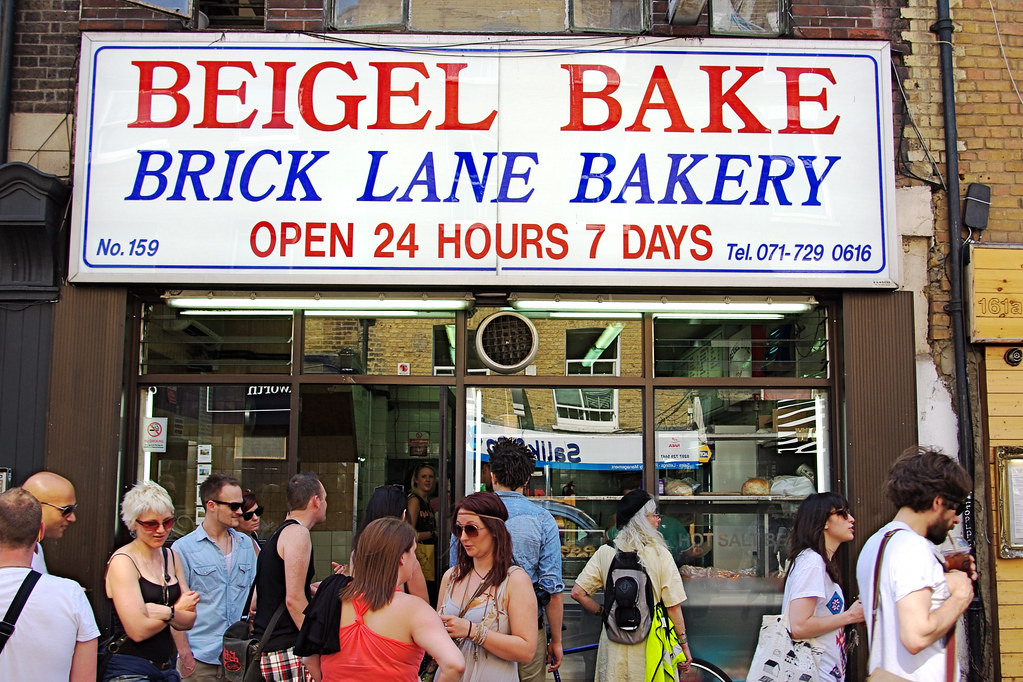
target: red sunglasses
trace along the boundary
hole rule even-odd
[[[174,526],[175,520],[173,517],[161,521],[151,520],[149,521],[137,520],[136,523],[148,532],[155,532],[161,525],[165,531],[169,531]]]

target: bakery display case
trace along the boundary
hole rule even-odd
[[[828,488],[831,480],[828,428],[828,392],[816,388],[668,389],[655,392],[658,433],[676,433],[690,428],[698,435],[685,454],[658,455],[657,477],[662,518],[661,532],[673,549],[689,597],[683,607],[695,656],[712,660],[736,680],[743,678],[755,647],[763,615],[780,612],[789,536],[796,508],[806,495]]]

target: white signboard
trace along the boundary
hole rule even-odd
[[[167,430],[168,418],[161,418],[145,417],[142,421],[142,450],[148,452],[166,452],[167,446]]]
[[[570,38],[528,40],[474,36],[466,49],[455,36],[347,36],[344,42],[297,35],[239,34],[84,34],[75,169],[71,279],[77,282],[491,284],[733,286],[895,286],[894,175],[888,43],[876,42]]]
[[[479,442],[481,461],[488,461],[487,451],[491,443],[502,437],[519,440],[535,455],[537,467],[630,471],[642,471],[642,438],[640,434],[598,434],[555,432],[508,428],[498,425],[484,423],[479,425],[479,439],[473,437],[474,426],[470,425],[469,451],[466,457],[475,458],[474,443]],[[701,450],[698,431],[666,431],[657,433],[655,449],[657,469],[695,468],[708,458]]]

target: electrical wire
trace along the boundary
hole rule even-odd
[[[911,171],[909,163],[902,155],[901,142],[905,140],[904,134],[900,140],[900,163],[905,174],[928,184],[940,187],[947,192],[947,187],[944,179],[925,142],[921,133],[912,116],[907,95],[903,86],[902,81],[894,62],[891,67],[904,104],[904,118],[909,121],[911,126],[916,134],[919,143],[931,167],[933,173],[939,178],[940,183],[917,175]]]
[[[991,12],[996,35],[998,39],[1001,54],[1005,63],[1006,70],[1018,99],[1023,103],[1023,98],[1021,96],[1015,80],[1013,76],[1006,52],[1004,46],[1000,29],[993,3],[993,0],[988,0]]]

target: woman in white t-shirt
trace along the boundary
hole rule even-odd
[[[787,573],[783,601],[783,613],[788,613],[791,635],[797,639],[817,638],[824,650],[820,661],[819,676],[822,681],[844,682],[846,668],[845,625],[864,622],[864,609],[858,598],[847,610],[842,588],[839,584],[840,576],[834,555],[840,545],[854,538],[854,520],[844,496],[829,492],[810,495],[802,502],[797,510],[790,539],[789,569]]]

